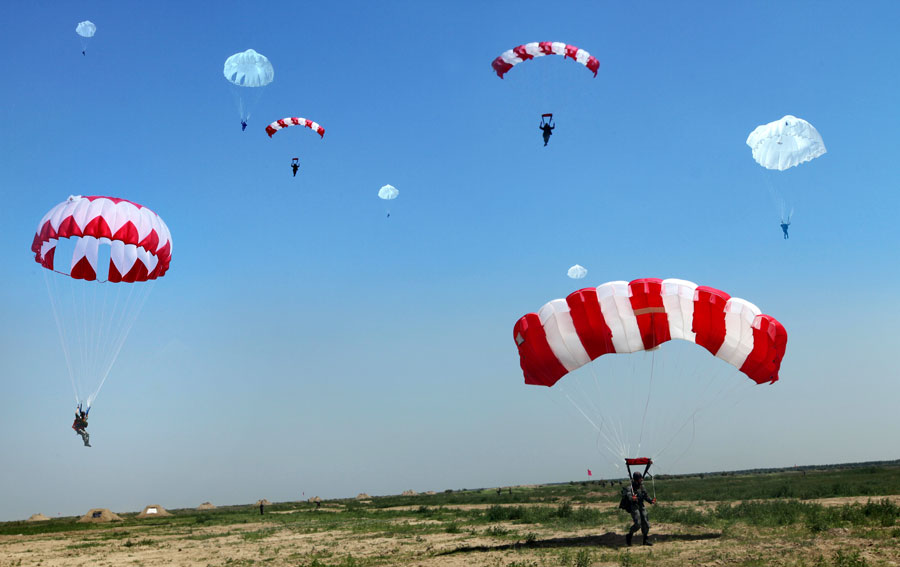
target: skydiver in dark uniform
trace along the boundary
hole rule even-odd
[[[622,497],[619,507],[625,510],[631,514],[633,520],[633,524],[626,535],[626,544],[631,547],[633,534],[640,530],[643,536],[643,545],[648,546],[654,545],[649,541],[649,525],[647,513],[644,506],[644,501],[655,505],[656,501],[655,498],[650,498],[643,486],[643,475],[639,472],[634,472],[632,482],[622,489]]]
[[[245,120],[243,120],[241,121],[242,131],[245,131],[247,126],[247,121]]]
[[[779,225],[783,231],[784,235],[784,239],[788,239],[789,237],[788,233],[788,229],[790,225],[790,221],[786,221],[788,222],[783,222]]]
[[[552,135],[552,131],[555,127],[555,125],[550,125],[550,123],[543,123],[543,121],[539,127],[543,131],[543,136],[544,146],[547,146],[551,135]]]
[[[297,172],[299,168],[299,158],[293,158],[291,163],[291,167],[293,171],[293,176],[296,177]]]
[[[81,403],[76,407],[75,418],[72,425],[72,429],[79,435],[82,437],[83,442],[85,447],[91,447],[89,442],[90,436],[86,431],[88,424],[88,415],[90,408],[86,411],[82,410]]]

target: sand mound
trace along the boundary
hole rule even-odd
[[[113,513],[107,509],[91,509],[77,521],[80,523],[97,523],[102,522],[123,521],[123,519],[114,513]]]
[[[200,510],[205,510],[214,509],[217,507],[216,506],[209,502],[204,502],[195,509]]]
[[[150,505],[146,506],[142,512],[135,517],[138,518],[147,518],[158,517],[173,516],[166,509],[161,506],[157,505]]]
[[[25,521],[30,522],[46,521],[51,519],[41,513],[39,513],[31,516]]]
[[[434,491],[428,491],[423,494],[430,495],[434,495],[437,493]]]
[[[417,492],[413,490],[407,490],[402,493],[402,496],[416,496],[417,494]]]
[[[367,494],[365,493],[361,493],[356,496],[357,501],[358,500],[368,499],[371,497]]]
[[[268,506],[272,505],[272,503],[266,499],[261,499],[263,500],[259,500],[254,504],[257,506],[261,505]]]

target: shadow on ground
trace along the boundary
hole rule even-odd
[[[541,539],[530,542],[518,542],[493,546],[488,545],[470,546],[461,546],[454,549],[436,553],[439,556],[460,553],[500,551],[534,548],[595,547],[620,548],[627,547],[624,535],[620,533],[608,532],[602,535],[594,536],[568,537]],[[663,545],[667,542],[676,541],[692,541],[716,539],[721,537],[721,533],[706,533],[702,534],[667,534],[651,535],[650,539],[654,544]],[[634,547],[640,547],[641,539],[639,535],[634,538]]]

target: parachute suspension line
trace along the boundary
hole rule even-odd
[[[99,326],[95,335],[97,339],[97,347],[94,351],[95,359],[91,372],[92,375],[97,375],[102,367],[104,360],[101,356],[100,350],[100,345],[108,344],[107,334],[111,332],[115,314],[115,304],[109,314],[109,318],[107,318],[108,307],[109,302],[107,298],[107,294],[102,294],[103,299],[100,312]],[[100,295],[98,290],[96,290],[95,296]],[[118,301],[118,293],[116,296],[116,304]],[[90,407],[91,398],[87,406]]]
[[[641,427],[638,443],[638,451],[640,451],[644,430],[647,415],[652,391],[654,377],[655,357],[655,351],[651,351],[651,366],[649,383],[647,391],[647,395],[642,418]]]
[[[87,367],[88,377],[96,375],[96,370],[99,365],[100,354],[99,353],[102,336],[103,326],[101,317],[101,323],[98,327],[91,329],[88,335],[90,340],[86,347],[86,351],[89,356],[89,364]],[[99,298],[100,294],[97,285],[83,286],[86,288],[90,287],[90,290],[85,292],[90,293],[91,301],[89,313],[96,314],[98,311],[98,303],[102,303]]]
[[[88,398],[88,407],[90,407],[102,388],[130,332],[149,296],[153,286],[154,282],[150,281],[137,284],[128,285],[128,293],[122,307],[123,314],[127,316],[113,342],[111,342],[111,353],[105,362],[105,367],[101,368],[101,379],[97,388]],[[118,289],[116,299],[116,305],[118,305],[121,289]],[[139,285],[144,286],[141,291],[135,292],[135,287]]]
[[[792,208],[788,213],[788,204],[783,194],[775,185],[772,179],[773,173],[766,169],[762,168],[760,174],[763,178],[772,201],[779,213],[779,219],[781,223],[789,223],[793,212]]]
[[[564,391],[564,394],[569,401],[594,428],[599,434],[605,438],[609,445],[623,447],[621,441],[617,443],[607,435],[602,427],[602,419],[601,426],[597,425],[594,420],[590,418],[581,406],[574,401],[567,391]],[[593,397],[584,393],[581,389],[579,381],[575,380],[576,387],[579,391],[581,399],[587,400],[588,404],[593,407],[589,408],[597,415],[603,415],[593,402]],[[589,365],[594,384],[598,384],[599,380],[593,367]],[[564,344],[570,356],[574,359],[575,357],[567,345]]]
[[[621,421],[616,423],[611,420],[603,420],[609,422],[611,427],[607,428],[608,433],[604,434],[606,441],[607,449],[615,458],[613,462],[616,464],[618,460],[626,457],[627,449],[627,437],[625,433],[625,424]],[[601,386],[599,377],[594,366],[590,366],[591,373],[594,377],[594,382],[596,390],[596,395],[598,400],[603,398],[603,392]],[[603,415],[604,412],[599,409],[597,411],[598,415]],[[618,372],[611,372],[615,375]]]
[[[677,437],[687,424],[690,423],[692,427],[691,430],[691,438],[689,443],[683,451],[676,457],[674,462],[677,463],[691,448],[695,440],[696,428],[695,419],[696,411],[688,417],[688,418],[675,433],[671,436],[669,440],[651,459],[657,459],[659,455],[663,454]]]
[[[63,351],[70,379],[73,389],[76,404],[79,403],[78,389],[75,382],[75,377],[69,350],[67,346],[67,342],[64,336],[61,321],[59,316],[56,298],[51,288],[50,276],[47,271],[43,271],[44,278],[59,336],[63,347]]]
[[[568,393],[563,394],[581,414],[594,428],[598,433],[602,432],[601,427],[596,424],[578,404],[570,397]]]
[[[98,338],[98,344],[110,347],[116,344],[118,339],[113,326],[113,322],[119,319],[118,309],[122,288],[119,284],[115,286],[116,293],[107,320],[107,308],[110,302],[110,293],[103,293],[104,302],[94,335]],[[111,348],[104,348],[102,356],[97,347],[95,363],[91,368],[91,376],[103,375],[103,381],[117,355]],[[88,398],[87,405],[91,406],[102,385],[102,380],[96,390],[92,391]],[[127,300],[122,308],[123,312],[127,312]],[[102,285],[115,285],[108,282],[102,282]],[[103,373],[104,368],[108,369]]]

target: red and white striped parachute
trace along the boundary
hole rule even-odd
[[[779,322],[746,300],[731,297],[723,291],[678,279],[644,278],[630,282],[616,281],[574,292],[565,299],[556,299],[546,304],[536,313],[530,313],[519,319],[513,329],[526,384],[552,386],[566,374],[605,354],[634,352],[653,349],[672,339],[682,339],[704,347],[712,354],[734,366],[757,383],[776,382],[785,351],[788,333]]]
[[[43,272],[77,404],[84,404],[90,408],[101,390],[156,279],[166,275],[172,258],[172,240],[168,227],[156,213],[138,204],[119,198],[96,196],[72,196],[53,208],[40,220],[32,244],[35,260],[45,268]],[[129,285],[113,285],[126,281]]]
[[[292,117],[282,119],[277,120],[266,127],[266,132],[270,138],[279,130],[291,126],[298,125],[307,127],[319,134],[323,139],[325,130],[322,126],[315,122],[304,118]]]
[[[561,55],[566,58],[570,58],[591,70],[596,78],[599,68],[599,61],[588,52],[575,46],[560,42],[532,42],[511,49],[498,56],[492,63],[492,67],[500,78],[514,66],[523,61],[547,55]]]
[[[106,282],[132,282],[152,280],[163,276],[169,268],[172,254],[172,244],[170,232],[160,217],[150,209],[123,199],[98,196],[70,196],[67,200],[53,207],[40,221],[32,244],[35,260],[45,268],[62,273],[75,279],[94,280],[98,278],[98,260],[100,244],[108,245],[110,260]],[[59,239],[75,239],[74,252],[67,272],[54,265],[54,256]]]

